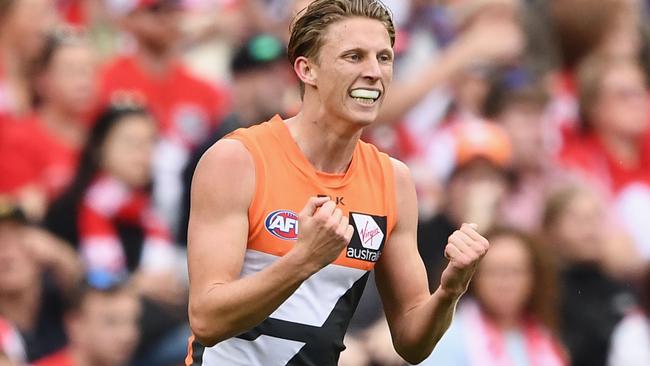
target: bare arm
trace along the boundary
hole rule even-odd
[[[254,193],[255,179],[254,163],[249,153],[239,141],[223,140],[216,143],[204,156],[199,163],[193,180],[191,208],[188,235],[188,258],[190,285],[189,317],[193,333],[203,345],[210,346],[250,329],[261,322],[280,306],[307,278],[335,259],[351,237],[348,227],[347,219],[343,219],[333,203],[325,198],[311,198],[299,216],[300,234],[294,249],[263,270],[253,275],[239,278],[247,245],[248,225],[248,209]]]
[[[32,227],[26,229],[25,244],[29,250],[30,254],[39,264],[44,269],[50,271],[54,278],[58,287],[65,293],[68,293],[76,288],[83,276],[83,266],[72,246],[62,241],[43,229]]]
[[[518,26],[510,22],[504,21],[484,21],[475,25],[468,30],[456,41],[441,53],[440,57],[436,57],[423,66],[422,72],[416,73],[412,79],[401,82],[395,82],[389,89],[377,122],[384,123],[392,123],[397,122],[410,110],[423,100],[429,92],[437,88],[447,86],[465,70],[469,67],[476,64],[484,64],[503,63],[511,61],[523,50],[524,44],[522,32]]]
[[[423,361],[431,352],[436,344],[450,325],[457,302],[466,290],[478,262],[487,251],[487,241],[479,236],[469,225],[465,225],[451,236],[445,252],[451,261],[443,273],[440,287],[433,294],[429,294],[426,271],[417,249],[417,201],[414,187],[408,169],[401,163],[394,161],[397,198],[398,220],[395,228],[376,268],[377,285],[381,295],[395,349],[404,359],[413,364]]]

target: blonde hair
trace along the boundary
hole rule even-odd
[[[314,0],[309,6],[298,13],[291,28],[291,34],[288,46],[287,55],[292,65],[298,57],[302,56],[318,60],[318,56],[328,26],[349,17],[364,17],[380,21],[385,27],[388,32],[392,47],[395,41],[395,29],[390,10],[379,0]],[[305,87],[301,82],[301,92]]]

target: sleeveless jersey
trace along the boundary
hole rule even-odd
[[[395,224],[396,216],[395,192],[392,163],[387,155],[380,152],[372,145],[359,141],[355,148],[350,166],[345,174],[329,174],[317,171],[304,155],[293,139],[284,121],[277,115],[269,121],[246,129],[240,129],[225,137],[242,142],[253,158],[255,170],[255,193],[248,211],[249,225],[248,241],[241,276],[247,276],[262,270],[292,249],[299,233],[298,215],[310,197],[320,195],[329,196],[349,219],[355,230],[351,241],[334,262],[328,265],[302,283],[296,291],[262,323],[246,332],[210,347],[204,347],[191,337],[186,365],[227,366],[235,365],[256,366],[313,365],[318,366],[336,365],[341,352],[344,348],[343,337],[366,283],[369,273],[381,255],[382,250]]]

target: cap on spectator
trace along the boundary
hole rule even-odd
[[[239,73],[263,68],[280,60],[284,60],[286,57],[285,47],[282,41],[278,38],[269,34],[258,34],[246,40],[240,48],[236,50],[231,61],[231,69],[233,73]]]
[[[16,205],[7,197],[0,196],[0,222],[11,221],[21,223],[27,223],[26,217],[22,210]]]
[[[507,133],[499,126],[489,122],[468,122],[457,125],[454,130],[456,161],[456,167],[458,168],[478,158],[482,158],[492,163],[499,168],[507,168],[511,161],[512,149]]]
[[[106,7],[110,13],[117,16],[121,16],[129,14],[136,10],[143,9],[150,9],[159,6],[164,5],[181,7],[181,0],[106,0]]]

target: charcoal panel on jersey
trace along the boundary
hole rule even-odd
[[[193,340],[190,346],[192,349],[192,361],[191,366],[201,366],[203,363],[203,355],[205,348],[205,347],[196,340]]]
[[[281,320],[268,318],[259,325],[247,332],[240,334],[236,338],[252,341],[256,339],[261,335],[266,335],[284,339],[304,342],[307,344],[286,364],[291,366],[330,365],[336,365],[339,353],[344,349],[343,340],[349,322],[357,306],[370,274],[368,272],[358,280],[352,286],[338,301],[322,327],[317,327]]]

